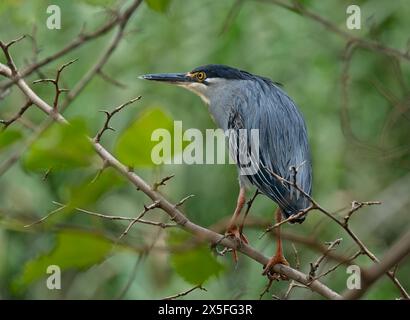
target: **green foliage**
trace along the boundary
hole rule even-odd
[[[142,113],[122,134],[118,139],[116,147],[116,154],[123,163],[131,167],[146,166],[152,166],[154,165],[151,158],[151,153],[153,148],[158,142],[150,140],[153,131],[160,128],[167,130],[172,134],[173,132],[173,119],[160,108],[150,108],[142,112]]]
[[[164,13],[165,12],[166,12],[170,4],[171,0],[145,0],[145,1],[150,8],[155,11]]]
[[[180,246],[182,249],[171,254],[171,263],[176,273],[182,277],[186,281],[194,285],[198,285],[202,284],[210,278],[219,274],[224,268],[222,264],[218,262],[214,255],[212,255],[208,246],[204,245],[200,245],[192,249],[183,249],[190,243],[192,243],[192,239],[189,235],[178,232],[172,232],[170,235],[169,244],[175,246]]]
[[[0,132],[0,150],[6,148],[16,142],[22,138],[22,135],[20,131],[11,129],[7,129],[9,130],[1,131]]]
[[[80,0],[83,2],[93,6],[100,6],[105,7],[113,5],[116,1],[114,0]]]
[[[220,63],[235,66],[283,83],[285,91],[295,100],[306,120],[312,151],[314,179],[314,198],[332,212],[349,205],[351,201],[382,200],[380,209],[370,207],[352,217],[352,228],[380,259],[408,226],[410,217],[404,204],[408,200],[410,159],[408,98],[409,94],[410,64],[405,60],[396,61],[392,57],[359,47],[353,54],[348,77],[348,110],[350,121],[340,121],[343,103],[341,85],[345,40],[313,19],[266,2],[254,1],[244,2],[228,17],[235,1],[205,0],[145,0],[132,17],[124,32],[124,36],[102,71],[127,87],[119,88],[96,76],[64,112],[68,120],[80,119],[81,124],[74,123],[75,130],[55,123],[25,154],[23,166],[15,165],[0,177],[0,297],[6,299],[21,298],[44,299],[59,297],[58,292],[45,289],[44,282],[31,281],[23,295],[17,296],[9,289],[17,271],[42,248],[54,245],[45,234],[48,230],[62,227],[55,222],[97,229],[106,235],[120,234],[127,225],[123,221],[104,221],[78,213],[72,209],[78,207],[110,215],[135,216],[149,200],[129,184],[122,189],[123,178],[108,168],[94,180],[101,163],[82,134],[86,134],[85,125],[96,134],[104,118],[97,112],[102,108],[109,110],[131,96],[142,95],[141,106],[161,106],[143,111],[137,119],[132,108],[126,108],[112,120],[114,129],[127,128],[117,134],[105,133],[102,143],[128,165],[135,166],[136,173],[150,183],[171,174],[176,176],[159,190],[175,203],[190,193],[197,196],[184,205],[184,213],[194,222],[204,226],[214,225],[234,210],[238,188],[236,167],[232,165],[168,165],[154,166],[149,155],[152,150],[151,133],[156,128],[168,128],[173,119],[183,120],[183,128],[199,128],[202,132],[215,126],[200,99],[193,94],[176,87],[135,79],[139,74],[165,72],[183,72],[207,63]],[[30,36],[13,45],[10,51],[20,72],[34,61],[40,61],[59,51],[82,32],[91,33],[112,18],[108,10],[130,6],[131,0],[33,1],[0,0],[0,39],[6,42],[25,34],[34,34],[38,51],[37,57]],[[187,298],[228,299],[233,297],[256,299],[267,283],[261,275],[261,266],[248,258],[240,257],[238,268],[223,274],[223,281],[216,281],[218,263],[206,246],[189,250],[171,253],[169,267],[168,252],[154,248],[138,266],[135,279],[124,297],[128,299],[160,298],[188,289],[184,279],[196,284],[205,280],[207,292],[195,291]],[[358,2],[362,9],[362,30],[346,30],[346,1],[303,0],[297,2],[353,36],[368,39],[404,51],[408,40],[410,8],[399,1],[365,0]],[[132,273],[137,257],[128,252],[110,256],[110,263],[87,273],[69,271],[74,286],[64,286],[60,293],[67,298],[117,298]],[[53,77],[61,64],[75,58],[80,59],[62,74],[61,88],[73,89],[107,48],[115,30],[94,39],[38,70],[46,77]],[[37,127],[47,117],[33,106],[17,121],[0,134],[0,166],[33,135],[32,126]],[[287,231],[299,237],[312,237],[321,244],[342,236],[343,243],[336,253],[344,256],[353,253],[353,244],[339,228],[319,214],[311,214],[302,225],[284,226]],[[136,224],[124,240],[136,247],[151,245],[158,229],[152,226]],[[0,120],[16,113],[21,105],[22,92],[13,86],[12,92],[0,101]],[[275,205],[268,197],[259,196],[251,208],[255,218],[272,220]],[[372,287],[367,298],[394,299],[400,294],[387,278]],[[261,230],[248,227],[245,231],[250,243],[268,255],[275,251],[275,241],[259,240]],[[62,15],[62,30],[49,30],[45,23],[50,14],[46,11],[49,4],[59,4]],[[323,280],[332,289],[343,293],[347,276],[345,268],[341,267]],[[52,86],[32,86],[30,82],[43,76],[34,73],[24,79],[44,101],[52,102],[56,93]],[[308,270],[309,263],[316,260],[319,253],[296,243],[302,270]],[[23,228],[28,223],[44,216],[54,208],[54,200],[68,205],[36,228]],[[409,264],[402,263],[397,275],[405,288],[410,288]],[[318,298],[318,294],[298,289],[291,292],[291,298]],[[288,282],[279,282],[272,287],[270,292],[281,297],[286,293]],[[193,240],[181,231],[182,239],[169,239],[184,250]],[[146,220],[163,221],[164,213],[159,210],[147,213]],[[293,267],[293,251],[288,240],[284,242],[285,255]],[[40,175],[27,173],[26,168],[32,170],[53,170],[45,181]],[[349,123],[355,136],[364,142],[359,144],[347,134]],[[359,266],[370,267],[369,258],[357,261]],[[159,236],[155,245],[162,249],[165,241]],[[230,263],[231,257],[227,256],[217,260]]]
[[[111,242],[102,236],[94,234],[78,231],[63,231],[57,234],[57,240],[54,249],[50,252],[42,255],[26,263],[21,274],[14,283],[14,289],[22,289],[34,281],[47,276],[47,268],[51,265],[57,265],[63,271],[70,269],[83,269],[94,265],[102,261],[110,252],[113,246]]]
[[[76,208],[88,208],[96,203],[102,197],[109,192],[113,191],[115,188],[124,184],[124,180],[111,168],[107,168],[103,172],[91,175],[87,177],[82,181],[75,185],[69,187],[68,198],[65,202],[65,206],[63,207],[54,214],[48,217],[43,223],[47,226],[51,226],[58,222],[64,221],[66,219],[71,215]]]
[[[96,203],[98,199],[106,193],[112,191],[116,187],[124,184],[124,181],[112,168],[106,169],[98,176],[93,175],[87,178],[82,182],[78,185],[74,186],[70,189],[70,197],[69,206],[73,208],[76,207],[83,207],[92,204]]]
[[[81,119],[73,119],[69,125],[55,123],[42,134],[40,138],[35,141],[28,151],[25,157],[24,162],[25,167],[30,170],[39,170],[50,169],[54,170],[69,169],[87,166],[91,164],[94,157],[94,151],[91,143],[86,136],[87,132],[86,128],[85,121]]]

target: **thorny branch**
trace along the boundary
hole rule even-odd
[[[173,300],[183,296],[185,296],[194,291],[198,289],[202,290],[203,291],[208,291],[201,285],[197,285],[192,288],[182,292],[175,295],[169,296],[163,299],[164,300]]]
[[[157,191],[160,186],[165,186],[167,182],[173,178],[174,178],[175,175],[172,174],[172,175],[167,176],[163,178],[158,182],[155,182],[153,185],[153,190]]]
[[[115,131],[115,129],[110,126],[110,121],[115,114],[119,112],[124,108],[129,105],[141,99],[141,96],[139,96],[126,102],[115,108],[113,111],[101,110],[101,112],[105,113],[106,117],[106,118],[105,122],[103,126],[97,134],[94,139],[95,142],[99,143],[101,138],[105,131],[110,130]]]
[[[48,82],[53,84],[56,92],[53,104],[53,109],[56,111],[58,108],[58,102],[60,95],[64,92],[68,92],[69,90],[64,88],[60,88],[59,82],[61,75],[61,74],[64,69],[72,64],[78,60],[79,59],[74,59],[62,65],[57,71],[55,79],[49,78],[41,79],[33,81],[33,84],[42,83],[46,83]]]
[[[401,51],[397,49],[389,47],[381,43],[376,41],[358,37],[354,36],[348,32],[340,28],[335,24],[331,21],[310,10],[300,2],[296,1],[268,0],[254,0],[260,2],[274,4],[278,6],[296,13],[308,18],[323,26],[328,30],[338,35],[344,39],[349,42],[357,42],[361,46],[368,49],[373,51],[382,53],[388,56],[396,57],[405,60],[410,61],[410,51]]]
[[[69,43],[63,48],[53,54],[42,59],[25,69],[18,75],[14,74],[10,81],[2,85],[0,89],[5,90],[17,82],[19,79],[27,77],[40,68],[56,60],[89,42],[103,36],[118,25],[123,29],[131,16],[143,1],[141,0],[134,0],[132,4],[122,13],[116,12],[113,18],[93,32],[86,32],[82,29],[78,36],[73,41]],[[20,38],[13,41],[16,43]]]
[[[81,32],[78,37],[61,50],[50,56],[36,62],[19,73],[10,54],[9,49],[12,45],[24,38],[24,36],[7,43],[0,42],[0,46],[6,56],[7,66],[0,64],[0,73],[10,80],[1,86],[3,93],[15,83],[27,98],[27,102],[14,117],[9,120],[1,120],[5,128],[21,117],[26,110],[34,103],[54,120],[64,124],[68,122],[60,114],[85,87],[95,75],[99,75],[109,82],[115,84],[108,75],[103,73],[102,68],[122,37],[124,28],[129,18],[142,1],[135,1],[122,13],[116,12],[112,20],[92,33]],[[296,169],[294,173],[289,181],[281,177],[276,176],[281,182],[295,188],[311,201],[311,206],[304,211],[293,217],[293,219],[303,216],[312,210],[318,210],[342,227],[358,246],[360,250],[348,259],[343,261],[318,276],[315,273],[321,262],[327,256],[332,256],[330,251],[336,244],[330,244],[328,248],[312,267],[310,277],[292,268],[280,265],[275,266],[275,272],[283,273],[293,280],[285,295],[286,299],[294,287],[300,287],[309,288],[328,298],[338,299],[340,296],[317,280],[333,271],[342,264],[349,263],[363,253],[376,263],[372,268],[364,271],[365,286],[358,292],[348,292],[344,294],[344,298],[359,298],[384,272],[388,275],[400,290],[403,298],[409,298],[408,294],[397,279],[395,270],[390,272],[410,250],[410,242],[407,234],[404,239],[391,249],[381,261],[370,251],[350,228],[348,223],[352,215],[358,210],[365,206],[381,204],[377,201],[367,202],[354,202],[342,221],[323,208],[313,199],[296,185]],[[145,223],[164,228],[170,226],[179,226],[194,234],[199,238],[214,243],[219,241],[225,246],[238,250],[258,262],[266,264],[267,258],[249,246],[245,245],[240,246],[218,234],[195,224],[188,220],[178,208],[191,196],[186,197],[176,204],[172,204],[156,191],[159,185],[165,185],[165,181],[156,186],[151,187],[137,175],[121,163],[99,144],[101,137],[105,131],[110,129],[109,122],[112,116],[119,111],[106,113],[107,117],[105,124],[93,141],[96,152],[102,159],[105,165],[113,167],[153,201],[152,205],[146,206],[137,218],[112,216],[105,215],[77,208],[80,212],[106,219],[128,221],[129,225],[120,237],[126,234],[135,223]],[[118,25],[119,29],[106,51],[96,63],[67,96],[58,113],[57,107],[59,94],[66,90],[58,88],[58,82],[63,66],[57,73],[56,79],[43,79],[37,82],[52,82],[56,87],[57,93],[52,107],[35,94],[23,79],[49,63],[61,57],[84,44],[105,34]],[[410,60],[410,52],[402,52],[396,49],[385,46],[375,41],[354,37],[329,21],[306,8],[298,2],[285,2],[278,0],[258,0],[265,2],[270,2],[303,15],[317,22],[355,45],[401,59]],[[146,213],[155,208],[160,208],[169,215],[177,224],[163,224],[142,219]],[[199,286],[169,298],[175,298],[188,294],[194,290],[203,288]],[[293,220],[288,219],[267,229],[267,233],[282,224]],[[11,166],[21,155],[17,154],[6,164]],[[56,213],[65,206],[60,207],[39,221],[43,221],[52,214]],[[247,213],[248,213],[257,194],[256,193],[252,201],[248,203]],[[239,8],[243,1],[237,1],[235,11]]]
[[[159,208],[159,201],[155,201],[155,202],[148,206],[145,206],[144,204],[144,208],[143,210],[136,218],[132,220],[124,231],[120,236],[119,239],[121,239],[128,234],[129,231],[135,223],[139,222],[139,220],[143,218],[147,212],[156,208]]]
[[[32,104],[32,102],[28,100],[24,103],[24,104],[16,114],[16,115],[11,118],[7,120],[0,120],[0,123],[4,125],[3,130],[4,130],[16,121],[21,118],[21,117],[27,110]]]
[[[340,238],[333,241],[328,244],[328,246],[327,251],[320,256],[316,261],[315,263],[311,263],[310,266],[310,270],[309,275],[310,279],[314,279],[317,271],[320,265],[327,256],[328,252],[332,251],[335,247],[341,243],[342,239]]]
[[[13,79],[3,86],[0,86],[0,94],[8,91],[10,86],[17,82],[22,78],[29,75],[45,65],[67,54],[78,47],[103,35],[113,28],[118,25],[118,31],[106,49],[97,60],[95,64],[85,74],[67,95],[60,108],[61,114],[82,91],[86,86],[102,68],[106,64],[113,53],[118,46],[120,41],[124,35],[124,30],[132,15],[138,8],[142,1],[140,0],[134,0],[130,6],[121,13],[116,13],[114,19],[108,22],[107,24],[93,32],[87,34],[82,30],[78,39],[76,39],[70,44],[53,55],[43,59],[36,64],[29,67],[19,75],[8,74],[4,76]],[[53,117],[44,120],[38,127],[39,128],[34,136],[30,136],[20,149],[15,152],[12,156],[0,164],[0,175],[4,174],[21,156],[28,147],[35,141],[37,137],[53,123]],[[3,51],[6,50],[5,55],[9,57],[8,48],[12,44],[24,38],[22,37],[9,43]],[[7,62],[14,65],[11,60]]]

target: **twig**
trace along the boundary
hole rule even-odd
[[[203,291],[208,291],[201,285],[197,285],[192,288],[182,292],[175,295],[169,296],[163,299],[164,300],[173,300],[183,296],[185,296],[194,291],[198,289],[202,290]]]
[[[143,210],[137,217],[132,220],[123,232],[119,237],[119,241],[120,240],[125,236],[127,235],[129,231],[135,223],[139,222],[145,215],[148,211],[161,207],[158,205],[160,205],[159,201],[156,201],[151,204],[152,205],[146,206],[144,204],[144,208]]]
[[[353,214],[354,213],[361,208],[365,206],[377,205],[381,205],[381,202],[379,201],[373,201],[361,202],[353,201],[352,204],[351,208],[348,212],[344,218],[344,225],[347,226],[349,221],[349,220]]]
[[[309,211],[313,209],[317,209],[328,217],[342,227],[345,231],[359,247],[361,251],[373,261],[373,262],[378,263],[379,261],[377,257],[369,250],[356,234],[352,231],[348,225],[345,225],[344,221],[342,221],[337,218],[332,214],[321,206],[308,194],[296,184],[283,178],[267,168],[271,175],[272,175],[281,182],[292,187],[296,189],[311,202],[311,206],[305,210]],[[395,277],[391,271],[387,271],[386,274],[392,281],[400,291],[402,296],[407,299],[410,299],[410,295],[401,284],[399,280]],[[377,202],[373,202],[376,204]],[[287,222],[286,220],[283,221]]]
[[[335,265],[326,271],[319,275],[314,277],[315,280],[319,279],[326,276],[337,269],[339,267],[344,264],[349,263],[355,260],[359,255],[364,254],[360,251],[359,251],[356,253],[351,257],[347,260],[339,263]]]
[[[246,221],[246,219],[254,202],[256,198],[260,193],[261,192],[257,189],[254,194],[252,198],[247,202],[247,205],[245,213],[244,213],[242,221],[239,227],[239,233],[242,234],[243,232],[243,228]]]
[[[14,84],[19,80],[28,76],[40,68],[60,58],[70,52],[78,48],[92,40],[99,38],[107,33],[116,26],[119,25],[123,26],[132,14],[139,6],[142,2],[142,0],[134,0],[132,4],[121,14],[116,15],[113,19],[109,21],[105,24],[94,31],[89,33],[85,33],[83,29],[78,36],[73,41],[68,44],[63,48],[55,53],[49,56],[42,59],[36,63],[28,67],[21,72],[18,76],[14,77],[7,83],[3,84],[1,88],[4,90],[8,88]]]
[[[17,114],[8,120],[0,120],[0,123],[4,125],[3,130],[4,130],[17,120],[21,118],[21,117],[27,110],[32,104],[32,102],[28,100],[24,103],[24,104],[20,109]]]
[[[334,250],[335,246],[339,245],[341,243],[342,239],[343,238],[339,238],[329,243],[328,246],[327,251],[320,256],[316,261],[315,263],[310,263],[310,270],[309,275],[310,279],[314,279],[316,274],[316,272],[319,267],[321,263],[327,256],[328,252]]]
[[[177,208],[180,207],[189,199],[190,199],[196,195],[190,194],[192,195],[189,195],[180,200],[179,202],[175,204],[176,209]]]
[[[298,283],[293,280],[292,280],[283,298],[283,300],[288,300],[290,295],[290,294],[294,288],[309,288],[306,286]]]
[[[10,54],[9,50],[11,46],[20,41],[26,37],[26,35],[24,35],[17,38],[7,43],[0,41],[0,47],[3,51],[6,58],[7,64],[11,71],[11,76],[12,78],[18,75],[18,72],[15,64]],[[2,87],[3,91],[7,89],[8,88],[3,88]]]
[[[170,175],[163,178],[158,182],[155,182],[152,187],[154,191],[157,191],[160,186],[165,186],[168,181],[172,179],[175,175],[173,174]]]
[[[94,139],[95,143],[99,143],[102,136],[106,130],[110,130],[115,131],[115,129],[111,127],[110,126],[110,121],[113,116],[127,106],[141,99],[141,95],[137,97],[132,99],[118,106],[112,111],[110,112],[105,110],[101,110],[101,112],[105,113],[106,117],[106,118],[105,122],[103,126],[97,134]]]
[[[42,218],[30,224],[24,226],[25,228],[29,228],[35,225],[42,223],[49,218],[55,214],[59,212],[63,209],[66,208],[66,205],[62,205],[62,206],[52,211]]]
[[[293,242],[291,243],[294,254],[295,262],[295,268],[298,270],[300,270],[300,261],[297,249],[294,243]]]
[[[117,216],[111,215],[107,215],[99,213],[81,208],[73,208],[76,210],[83,213],[93,216],[110,220],[119,220],[132,222],[136,220],[137,219],[133,217]],[[146,220],[139,218],[136,222],[149,225],[156,226],[160,227],[160,228],[164,229],[177,226],[177,224],[168,223]],[[54,204],[64,207],[68,205],[65,205],[56,201],[53,201]],[[44,221],[46,218],[42,220]]]
[[[233,4],[227,15],[225,19],[222,27],[220,33],[220,35],[226,32],[233,21],[238,14],[244,2],[244,0],[236,0]]]
[[[294,215],[289,216],[287,219],[284,219],[269,227],[265,229],[265,231],[259,236],[259,240],[260,239],[268,233],[282,225],[288,222],[296,220],[301,217],[305,216],[307,212],[308,212],[314,209],[315,208],[314,205],[312,205],[307,208],[301,211]]]
[[[353,41],[357,42],[360,46],[364,47],[376,52],[380,52],[386,55],[406,60],[410,60],[410,52],[408,51],[404,52],[384,45],[376,41],[366,39],[354,36],[340,28],[331,21],[319,15],[314,12],[309,10],[301,3],[297,1],[285,2],[281,0],[255,0],[261,2],[274,4],[291,11],[306,17],[320,24],[325,27],[325,28],[342,37],[347,41]]]
[[[98,75],[107,82],[116,86],[123,89],[127,88],[128,87],[124,84],[113,78],[109,76],[104,72],[100,69],[97,72]]]
[[[42,60],[27,70],[27,75],[23,70],[22,75],[13,76],[13,72],[9,70],[0,67],[0,73],[12,80],[0,88],[3,88],[3,92],[9,91],[9,87],[15,83],[17,83],[25,76],[27,76],[41,67],[58,58],[66,54],[72,50],[78,47],[87,41],[92,40],[104,34],[118,24],[119,26],[119,30],[105,51],[97,61],[81,79],[73,89],[66,95],[66,99],[61,103],[60,112],[63,112],[70,104],[82,91],[95,75],[106,63],[118,45],[123,36],[125,27],[132,15],[142,2],[141,0],[134,0],[134,2],[126,9],[122,15],[117,15],[115,19],[91,34],[86,34],[82,31],[79,36],[80,41],[78,42],[74,41],[69,45],[54,55]],[[53,122],[54,117],[52,115],[50,119],[46,119],[39,127],[38,134],[29,137],[29,141],[25,143],[23,148],[21,148],[10,157],[3,162],[0,166],[0,175],[3,174],[16,163],[27,148],[40,136],[41,132],[44,132]]]
[[[74,59],[62,65],[57,71],[55,79],[47,78],[37,80],[33,81],[33,84],[42,83],[48,83],[46,82],[52,83],[55,87],[55,91],[56,91],[53,104],[53,109],[56,111],[58,108],[58,101],[61,93],[70,91],[67,89],[60,88],[59,82],[61,75],[61,74],[64,69],[72,64],[78,60],[79,59]]]
[[[361,270],[362,279],[361,284],[361,288],[356,290],[347,290],[343,295],[345,299],[357,299],[363,296],[371,286],[375,282],[384,274],[387,272],[396,265],[402,260],[410,254],[410,232],[407,232],[402,238],[398,240],[384,256],[383,258],[379,263],[375,264],[367,270]]]
[[[260,294],[259,296],[259,300],[262,300],[263,296],[267,293],[268,293],[273,283],[273,279],[272,278],[268,278],[268,282],[266,286],[265,286],[263,290]]]

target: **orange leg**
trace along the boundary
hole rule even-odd
[[[278,277],[273,270],[274,265],[279,264],[287,265],[288,266],[289,264],[283,254],[282,244],[280,232],[280,226],[276,229],[276,234],[277,246],[275,254],[268,262],[264,269],[263,274],[263,275],[267,275],[270,278],[274,279],[278,279]],[[278,223],[282,221],[282,213],[279,207],[276,211],[276,222]]]
[[[245,188],[241,187],[239,193],[237,201],[237,205],[235,210],[232,216],[226,231],[224,235],[235,238],[239,243],[248,243],[248,241],[245,236],[241,233],[239,228],[238,227],[238,223],[239,217],[244,206],[246,201],[245,192]],[[234,258],[236,262],[237,260],[237,255],[236,250],[233,250]]]

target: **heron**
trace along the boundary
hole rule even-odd
[[[233,130],[233,131],[258,129],[259,134],[258,149],[258,158],[250,157],[258,169],[250,174],[239,174],[239,192],[235,209],[226,230],[226,235],[234,238],[241,243],[249,243],[242,231],[243,226],[239,226],[239,218],[246,202],[246,189],[251,186],[256,187],[258,193],[262,193],[277,204],[275,218],[277,223],[287,218],[291,223],[302,223],[305,219],[310,203],[310,197],[312,190],[312,170],[310,150],[306,125],[302,114],[295,103],[283,89],[281,85],[268,78],[252,74],[246,71],[224,65],[211,64],[198,67],[189,72],[183,73],[169,73],[147,74],[139,77],[146,80],[162,82],[179,86],[192,91],[204,101],[216,125],[224,130]],[[274,276],[273,266],[277,264],[289,265],[283,253],[279,227],[276,232],[277,242],[275,253],[264,267],[263,275]],[[230,154],[237,154],[238,150],[244,150],[249,153],[250,147],[241,145],[249,142],[249,138],[238,138],[234,151],[233,143],[229,143]],[[241,168],[241,163],[237,160],[238,172]],[[293,184],[283,182],[295,179]]]

